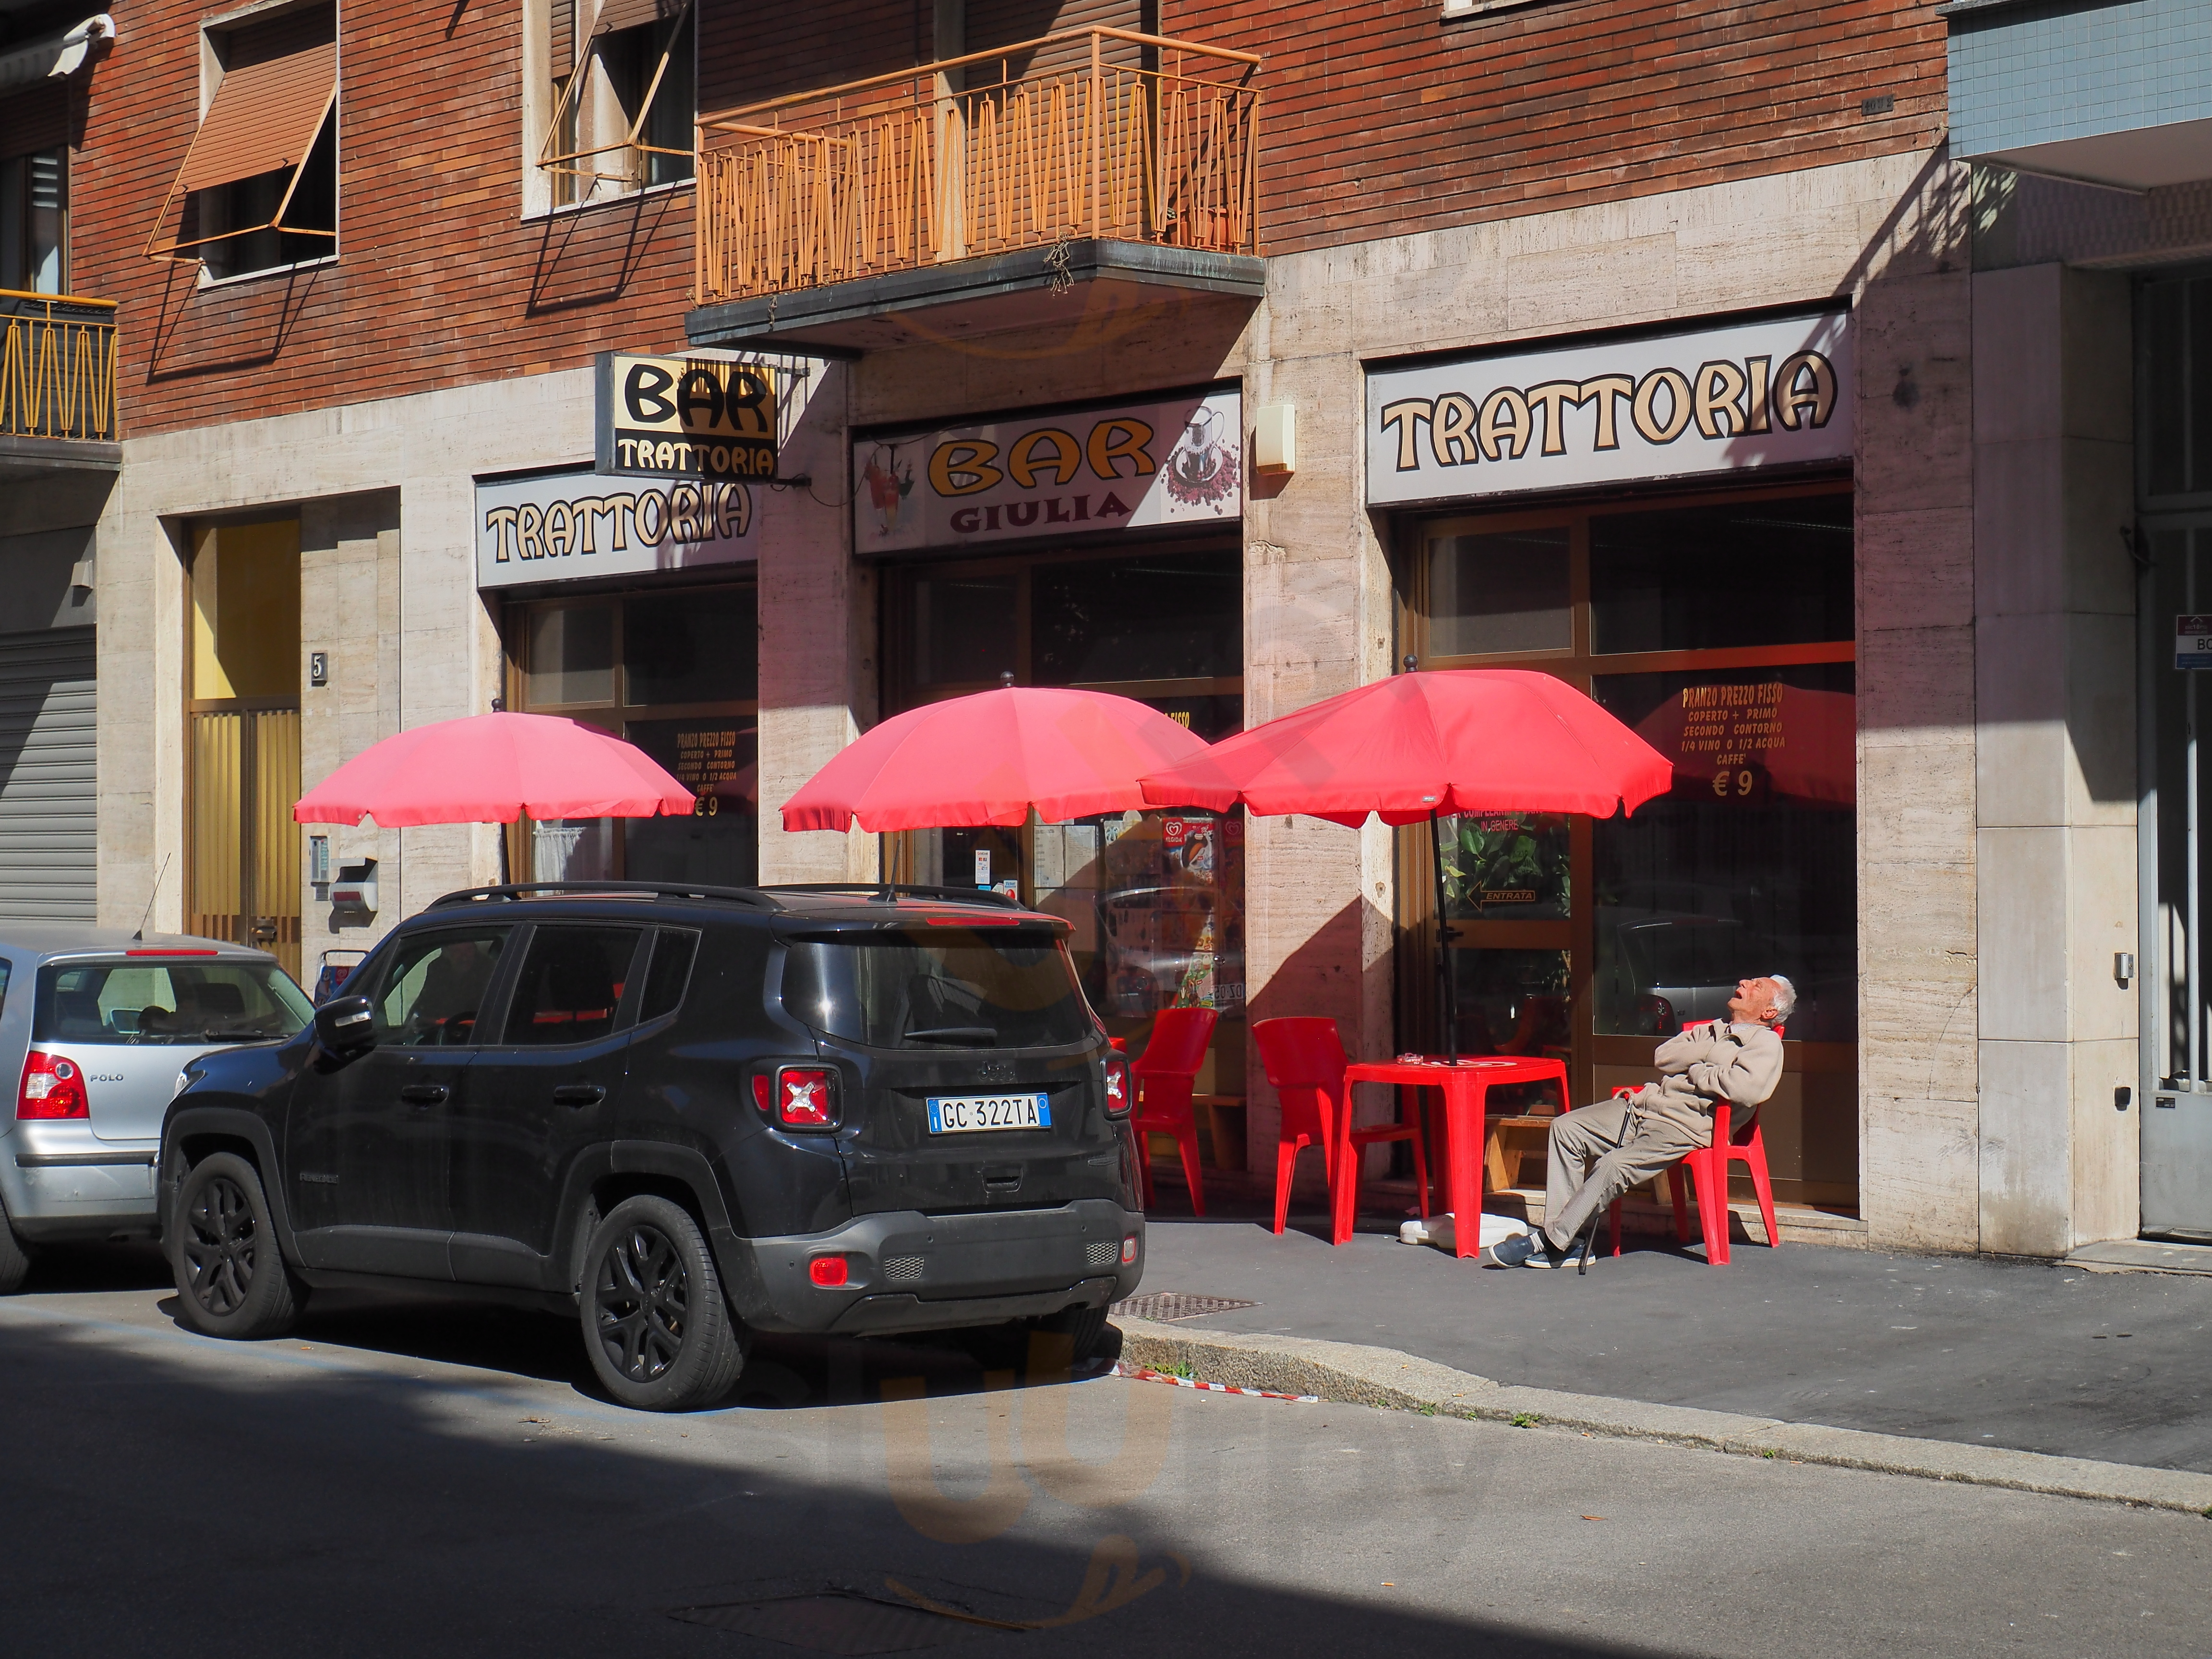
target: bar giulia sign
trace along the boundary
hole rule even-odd
[[[854,449],[855,548],[862,555],[1018,539],[1112,532],[1131,528],[1237,520],[1243,510],[1241,395],[1228,390],[1083,411],[1050,410],[981,424],[857,441]]]
[[[1374,368],[1368,374],[1368,501],[1379,504],[1425,501],[1849,458],[1854,448],[1854,386],[1847,315],[1828,314],[1744,324],[1660,337],[1496,356],[1405,368]]]

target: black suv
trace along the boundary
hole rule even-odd
[[[250,1340],[282,1332],[318,1285],[465,1285],[579,1315],[592,1367],[616,1399],[642,1409],[696,1408],[730,1391],[753,1331],[867,1334],[1028,1324],[1066,1334],[1079,1359],[1102,1346],[1108,1307],[1138,1285],[1145,1244],[1127,1071],[1083,995],[1066,950],[1066,923],[975,891],[889,887],[708,889],[622,884],[508,885],[451,895],[395,929],[293,1040],[222,1051],[191,1063],[163,1124],[161,1211],[183,1321],[204,1334]]]

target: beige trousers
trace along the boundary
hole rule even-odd
[[[1613,1099],[1568,1112],[1555,1119],[1549,1128],[1545,1235],[1561,1250],[1577,1239],[1595,1217],[1627,1190],[1653,1179],[1692,1151],[1710,1145],[1710,1121],[1702,1134],[1668,1116],[1633,1116],[1629,1100]]]

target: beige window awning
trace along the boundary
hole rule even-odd
[[[293,53],[226,72],[187,152],[155,228],[158,242],[171,207],[180,196],[301,165],[310,153],[337,97],[337,45],[330,41]],[[289,189],[270,222],[147,248],[149,257],[169,257],[185,248],[270,228],[293,229],[281,222],[293,192]]]

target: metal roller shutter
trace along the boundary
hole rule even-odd
[[[0,636],[0,920],[92,921],[95,919],[95,629],[88,627]]]

